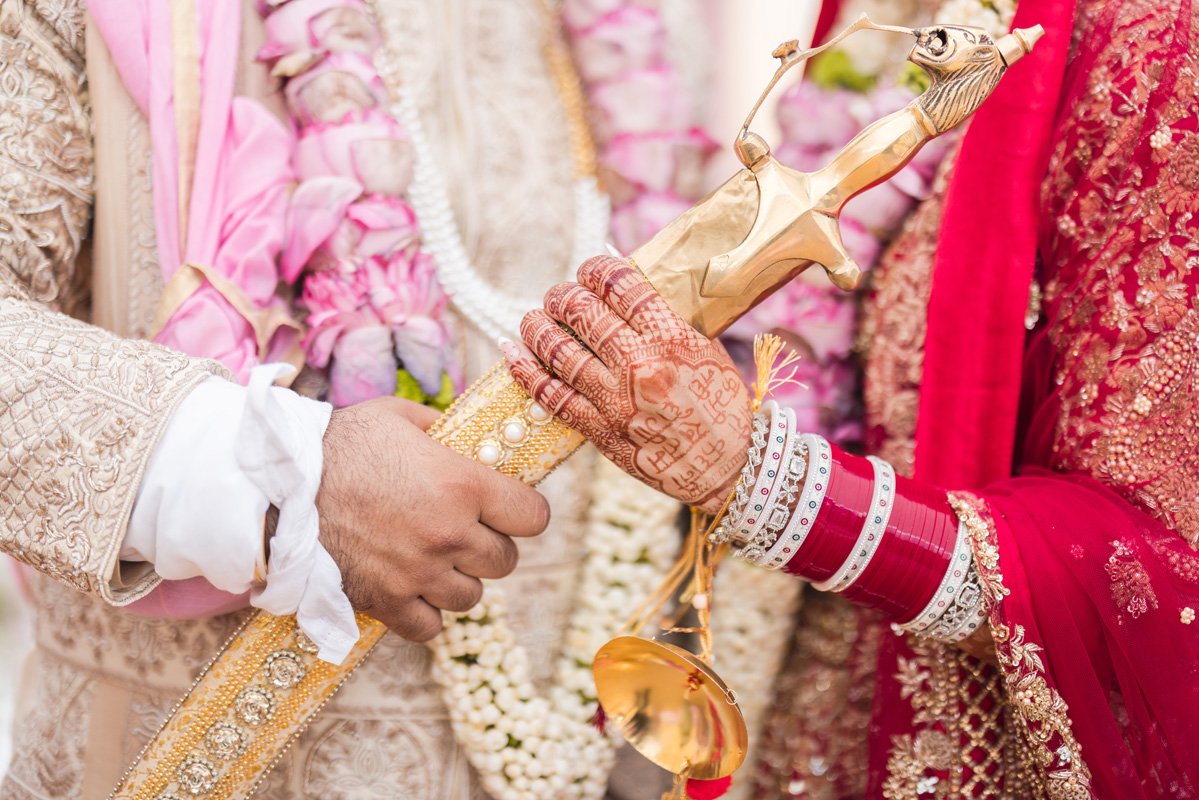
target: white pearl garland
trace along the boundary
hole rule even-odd
[[[537,696],[530,677],[528,654],[516,641],[506,621],[506,600],[502,589],[488,581],[481,604],[463,614],[444,614],[445,630],[430,644],[434,655],[433,679],[441,686],[455,735],[487,793],[498,800],[598,800],[604,796],[615,757],[616,733],[598,731],[590,722],[598,706],[591,671],[593,656],[650,594],[671,566],[679,542],[675,531],[678,503],[628,477],[605,460],[598,463],[585,543],[587,549],[555,679],[547,697]]]
[[[542,295],[515,297],[488,284],[472,264],[454,218],[448,190],[424,131],[416,104],[407,93],[392,104],[392,113],[407,131],[415,156],[414,172],[408,198],[421,226],[422,249],[432,256],[441,286],[456,307],[488,337],[518,338],[520,320],[530,310],[541,307]],[[588,258],[605,252],[610,218],[610,205],[607,195],[600,192],[595,175],[574,180],[574,243],[570,259],[563,272],[563,280],[573,279],[576,267]]]

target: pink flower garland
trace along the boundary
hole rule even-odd
[[[612,0],[564,0],[561,17],[571,40],[575,59],[594,111],[594,131],[600,150],[601,179],[613,202],[611,231],[617,247],[624,253],[635,249],[688,208],[701,195],[702,166],[717,146],[695,123],[694,111],[677,70],[667,59],[666,31],[659,12],[653,4]]]
[[[289,205],[282,275],[289,282],[303,278],[302,304],[307,310],[309,331],[303,343],[310,364],[329,371],[331,403],[342,406],[397,392],[397,371],[402,367],[430,398],[442,393],[445,375],[459,376],[451,355],[452,336],[444,318],[447,302],[428,256],[419,250],[420,235],[414,212],[403,199],[412,177],[413,154],[404,129],[387,110],[388,93],[371,59],[382,40],[365,4],[358,0],[293,0],[261,6],[268,39],[258,58],[274,63],[274,72],[285,77],[284,96],[299,138],[292,158],[300,182]]]
[[[396,391],[396,369],[402,366],[429,396],[440,392],[443,373],[459,373],[450,356],[450,333],[444,322],[446,300],[427,256],[419,251],[419,230],[412,210],[403,200],[412,176],[413,156],[403,126],[387,111],[388,94],[372,60],[382,38],[362,0],[292,0],[279,3],[261,2],[269,42],[258,55],[286,79],[284,96],[299,136],[293,163],[301,181],[290,203],[282,273],[287,282],[303,278],[302,300],[311,329],[303,342],[310,364],[329,371],[331,401],[340,406]],[[679,74],[666,58],[666,34],[657,9],[643,3],[597,0],[566,0],[562,16],[595,111],[603,180],[613,199],[612,233],[619,247],[628,252],[687,209],[699,194],[703,162],[716,146],[696,125]]]

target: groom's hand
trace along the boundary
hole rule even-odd
[[[721,344],[705,338],[671,309],[635,267],[624,260],[606,256],[590,259],[578,269],[578,284],[560,284],[547,292],[543,309],[526,314],[520,330],[527,346],[511,343],[502,344],[514,378],[545,408],[593,442],[611,461],[647,484],[683,502],[714,512],[719,509],[745,463],[752,421],[748,389]],[[557,324],[564,323],[588,346],[583,347]],[[538,359],[554,372],[552,376],[543,369]]]
[[[432,638],[442,629],[441,610],[466,611],[478,602],[483,591],[479,578],[494,579],[508,575],[517,565],[517,548],[510,537],[538,535],[549,521],[549,506],[540,494],[513,478],[494,472],[434,441],[424,431],[440,416],[433,410],[406,400],[382,398],[334,411],[324,439],[324,468],[317,504],[320,517],[320,540],[341,569],[345,593],[357,610],[375,617],[401,636],[418,642]]]

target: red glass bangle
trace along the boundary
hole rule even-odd
[[[872,607],[886,598],[877,591],[879,586],[893,586],[899,583],[904,572],[910,568],[911,562],[903,557],[907,552],[902,549],[902,541],[897,554],[895,537],[897,532],[902,531],[919,533],[923,532],[928,521],[928,509],[924,505],[912,502],[901,492],[906,479],[897,477],[897,490],[890,518],[877,552],[858,580],[844,591],[843,595],[850,601]]]
[[[920,502],[923,507],[924,524],[918,529],[895,531],[894,543],[902,546],[908,555],[908,562],[905,569],[897,571],[898,579],[888,581],[884,578],[878,582],[880,596],[873,606],[889,617],[909,617],[914,606],[917,611],[922,607],[915,605],[920,597],[928,597],[936,588],[948,567],[953,541],[946,524],[948,520],[935,505]],[[926,496],[922,500],[943,501],[943,496]]]
[[[949,564],[950,554],[944,544],[947,540],[946,529],[942,521],[934,516],[932,531],[926,530],[920,538],[921,544],[928,548],[924,551],[931,556],[931,561],[942,564],[940,574],[933,564],[927,562],[913,565],[892,594],[885,598],[875,607],[886,616],[897,619],[908,619],[920,609],[918,597],[926,597],[935,590]]]
[[[900,621],[909,620],[924,607],[936,591],[951,563],[952,552],[956,539],[957,518],[933,511],[931,533],[926,540],[928,544],[925,558],[913,568],[889,603],[879,607],[880,611]]]
[[[889,617],[909,618],[923,608],[939,586],[950,561],[956,540],[957,520],[947,502],[943,491],[919,482],[898,477],[896,502],[879,550],[859,580],[844,593],[847,599],[876,609]]]
[[[930,548],[930,558],[919,577],[909,582],[905,587],[907,591],[906,595],[897,597],[892,611],[886,612],[901,624],[909,622],[926,607],[936,593],[952,563],[952,556],[957,538],[958,520],[951,510],[949,514],[935,512],[936,528],[934,536],[938,544],[935,548]]]
[[[837,448],[830,446],[834,454],[826,480],[827,486],[824,499],[816,512],[816,517],[807,536],[791,558],[783,567],[784,572],[806,579],[811,556],[819,547],[818,540],[821,536],[831,510],[829,500],[838,490],[844,473],[838,467],[835,455]]]
[[[927,499],[921,490],[928,487],[919,484],[904,487],[908,492],[906,499],[921,508],[921,522],[919,526],[908,529],[897,528],[896,535],[909,541],[911,555],[903,569],[897,569],[895,579],[884,584],[892,587],[879,608],[894,604],[901,604],[902,599],[899,595],[911,594],[913,586],[919,587],[932,560],[934,560],[939,540],[940,527],[938,517],[932,505],[921,501]],[[902,491],[898,486],[896,491]]]
[[[865,523],[873,491],[873,469],[867,459],[848,454],[833,445],[833,462],[828,491],[813,528],[800,550],[788,565],[789,571],[812,581],[826,580],[836,572],[850,555],[860,532]]]

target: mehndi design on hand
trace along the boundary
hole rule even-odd
[[[722,346],[700,334],[671,309],[635,267],[623,259],[603,255],[589,260],[578,269],[578,284],[558,284],[545,295],[545,310],[531,311],[520,326],[526,344],[502,343],[514,377],[537,402],[592,441],[609,459],[641,481],[681,501],[711,511],[717,510],[734,482],[745,459],[752,418],[748,388]],[[577,334],[576,341],[559,323]]]

